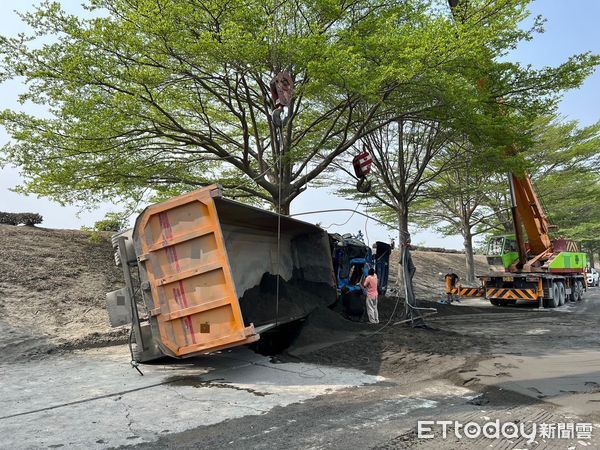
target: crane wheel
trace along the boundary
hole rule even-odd
[[[579,302],[583,300],[583,298],[584,290],[582,281],[578,280],[575,283],[575,287],[577,298],[576,296],[576,301]]]
[[[573,281],[571,284],[571,293],[566,296],[566,302],[576,302],[577,300],[577,288],[576,281]]]
[[[557,285],[558,285],[559,293],[559,306],[561,306],[565,304],[566,300],[566,291],[564,282],[558,282]]]
[[[558,300],[559,302],[559,289],[557,284],[553,284],[553,297],[547,299],[547,304],[544,306],[550,308],[555,308],[559,305]]]

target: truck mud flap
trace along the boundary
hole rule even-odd
[[[519,300],[525,300],[532,301],[538,299],[537,291],[534,289],[528,289],[524,288],[520,289],[516,288],[488,288],[485,293],[487,299]]]

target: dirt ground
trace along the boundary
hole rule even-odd
[[[112,330],[109,326],[105,305],[105,293],[122,287],[122,275],[119,268],[115,266],[108,233],[101,236],[98,242],[92,241],[86,233],[75,230],[56,230],[34,227],[0,226],[0,349],[5,360],[52,352],[56,350],[100,346],[124,341],[127,329]]]
[[[0,225],[0,317],[0,345],[5,361],[23,357],[38,357],[50,353],[81,348],[91,348],[125,342],[128,330],[124,328],[110,329],[105,308],[105,293],[123,287],[121,269],[115,266],[109,233],[102,233],[97,240],[90,239],[89,234],[78,230],[58,230],[35,227]],[[439,273],[446,273],[448,267],[453,267],[461,277],[464,273],[464,255],[414,251],[413,256],[417,271],[415,279],[416,292],[423,298],[438,298],[443,292],[443,280]],[[398,256],[395,252],[391,259],[392,283]]]
[[[444,293],[444,275],[450,271],[456,273],[459,277],[462,284],[466,286],[466,272],[465,255],[461,253],[445,253],[429,251],[422,251],[416,250],[411,253],[416,270],[415,277],[413,281],[415,294],[419,299],[430,300],[442,298]],[[401,257],[397,249],[392,251],[390,259],[390,280],[389,285],[393,287],[398,277],[398,262]],[[476,274],[485,274],[490,270],[484,255],[475,255],[474,260]]]

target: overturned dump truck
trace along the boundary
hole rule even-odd
[[[361,284],[371,268],[375,270],[378,280],[378,295],[386,295],[389,273],[389,259],[392,248],[389,244],[377,241],[374,246],[375,252],[359,238],[351,235],[330,234],[329,238],[332,255],[333,267],[340,299],[342,304],[344,315],[350,319],[359,320],[365,313],[366,296]]]
[[[164,356],[183,358],[258,341],[261,332],[304,317],[317,307],[327,307],[336,302],[336,289],[328,237],[327,233],[317,226],[223,198],[218,186],[214,185],[147,207],[137,219],[134,228],[113,236],[116,263],[123,268],[126,287],[107,294],[107,305],[111,326],[132,324],[133,356],[136,361],[145,362]]]

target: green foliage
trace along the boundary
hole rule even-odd
[[[559,234],[581,242],[592,241],[600,241],[600,175],[597,171],[571,170],[555,171],[537,182],[537,186],[542,200],[547,210],[551,223],[559,226]]]
[[[553,106],[561,89],[577,87],[599,60],[590,54],[575,55],[559,67],[536,70],[513,63],[495,61],[542,27],[537,20],[531,30],[520,30],[518,24],[526,17],[528,0],[472,0],[456,22],[443,2],[432,1],[389,2],[381,0],[336,1],[208,0],[201,2],[170,0],[87,0],[90,17],[74,17],[62,11],[58,3],[45,1],[36,10],[21,17],[33,30],[32,35],[0,39],[2,81],[23,76],[29,87],[20,100],[48,107],[50,118],[8,110],[1,112],[0,121],[14,140],[3,148],[1,162],[19,165],[26,180],[20,191],[46,196],[58,202],[92,204],[99,201],[134,201],[151,196],[162,198],[219,181],[229,194],[251,202],[282,204],[285,213],[291,201],[335,160],[366,135],[395,117],[419,114],[457,130],[471,130],[473,138],[497,148],[526,139],[515,124]],[[291,70],[297,90],[282,140],[277,139],[270,113],[269,80],[281,69]],[[499,98],[517,115],[503,116],[496,103]],[[476,88],[477,80],[485,80],[483,88]]]
[[[106,237],[105,233],[115,233],[124,229],[127,225],[127,219],[123,214],[115,213],[107,213],[104,219],[95,222],[93,227],[82,226],[81,230],[87,234],[90,241],[94,243],[98,244]]]
[[[41,215],[36,213],[12,213],[0,212],[0,224],[17,225],[22,224],[28,226],[33,226],[42,223],[43,219]]]
[[[102,234],[100,231],[96,230],[92,227],[83,226],[82,225],[81,230],[82,231],[87,235],[90,242],[95,244],[99,244],[102,242],[102,238],[103,238]]]
[[[539,117],[533,124],[530,132],[532,144],[526,153],[527,157],[531,162],[532,168],[535,178],[540,179],[557,170],[587,170],[600,167],[600,122],[584,127],[580,127],[577,121],[565,121],[555,115]]]
[[[553,115],[539,117],[533,122],[528,132],[530,144],[520,156],[525,159],[525,167],[530,171],[536,190],[551,223],[559,227],[559,231],[555,235],[570,238],[581,242],[589,248],[600,247],[599,229],[600,219],[599,197],[600,193],[600,180],[597,168],[600,163],[600,122],[586,127],[580,127],[576,121],[562,121],[560,117]],[[505,208],[509,206],[508,184],[501,179],[497,190],[490,190],[484,203],[486,207],[492,208],[496,213],[492,222],[497,224],[498,229],[513,229]]]
[[[478,160],[476,150],[468,146],[465,147],[450,146],[446,158],[451,161],[441,160],[432,163],[441,169],[439,175],[424,186],[418,199],[414,205],[414,220],[422,229],[431,228],[444,236],[461,235],[466,239],[470,239],[475,236],[497,228],[494,218],[493,209],[486,204],[489,196],[500,189],[504,192],[506,184],[497,182],[496,175]]]
[[[594,246],[600,242],[600,174],[597,169],[600,165],[600,122],[581,128],[576,121],[564,122],[554,115],[537,119],[532,131],[534,145],[528,150],[528,157],[532,162],[534,179],[539,196],[548,214],[551,223],[559,226],[558,234]]]
[[[94,223],[93,230],[101,232],[118,232],[125,228],[127,224],[126,219],[122,215],[114,213],[108,213],[105,218],[101,220]]]

